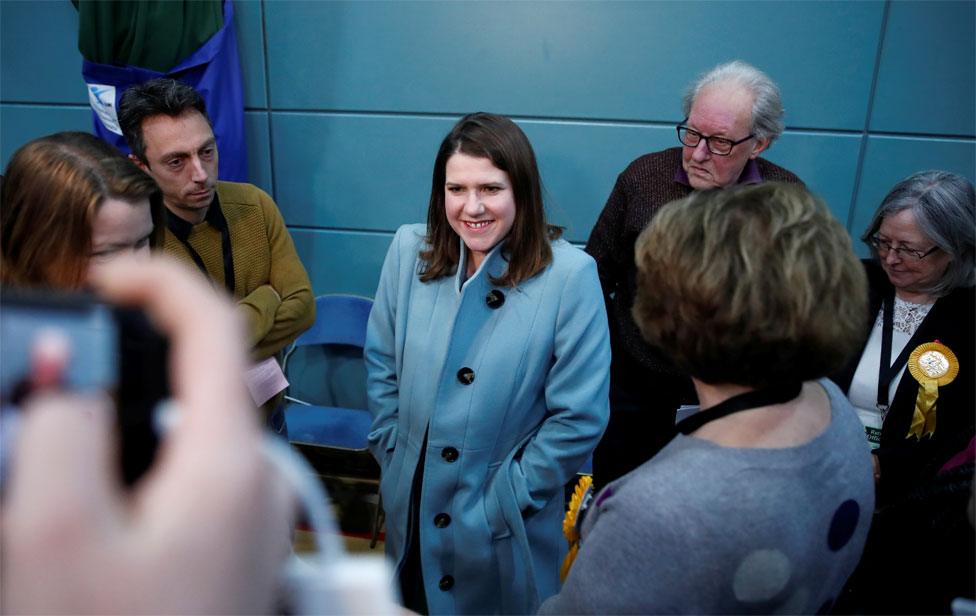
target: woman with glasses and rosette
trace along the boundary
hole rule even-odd
[[[966,511],[972,495],[976,357],[976,306],[974,288],[974,186],[963,177],[941,171],[925,171],[901,181],[887,194],[862,238],[872,247],[875,258],[865,262],[869,283],[869,326],[861,355],[835,378],[859,413],[873,450],[877,508],[862,560],[839,601],[834,613],[948,613],[953,598],[974,595],[976,574],[975,536]]]
[[[926,170],[899,182],[882,201],[862,239],[870,245],[876,258],[865,262],[870,286],[870,326],[861,356],[834,379],[845,391],[861,417],[872,448],[879,508],[900,498],[917,482],[933,477],[954,454],[965,448],[974,433],[974,357],[976,311],[974,307],[974,186],[964,178],[947,172]]]

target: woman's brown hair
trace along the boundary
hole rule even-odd
[[[809,380],[830,374],[856,352],[863,340],[867,310],[867,285],[864,269],[853,252],[849,236],[822,201],[801,187],[767,182],[758,186],[699,192],[661,208],[636,243],[637,295],[632,313],[647,342],[667,352],[681,369],[705,383],[761,387],[787,380]]]
[[[79,132],[61,132],[35,140],[23,146],[14,154],[6,170],[0,198],[0,254],[2,258],[0,277],[4,284],[35,287],[78,288],[84,285],[90,257],[93,221],[98,208],[105,199],[112,198],[130,202],[149,198],[154,229],[149,244],[154,247],[160,245],[165,225],[162,198],[157,186],[151,178],[106,143],[90,134]]]
[[[428,249],[419,254],[424,263],[419,280],[426,282],[454,274],[460,259],[460,240],[447,219],[445,204],[446,165],[449,158],[457,153],[490,160],[495,167],[507,173],[512,184],[516,208],[515,220],[508,236],[505,251],[509,266],[499,279],[492,278],[492,284],[513,287],[537,274],[552,262],[551,241],[561,236],[562,229],[546,223],[541,182],[533,149],[524,133],[514,122],[502,116],[480,112],[467,115],[460,119],[441,143],[434,165],[428,213],[427,238]]]

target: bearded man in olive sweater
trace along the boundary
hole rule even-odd
[[[672,438],[677,408],[684,403],[696,403],[690,380],[673,366],[664,351],[650,347],[642,337],[631,315],[635,294],[635,240],[659,208],[696,190],[720,189],[739,184],[752,184],[768,181],[802,183],[796,175],[759,157],[783,131],[783,108],[777,86],[762,71],[738,60],[714,68],[692,85],[682,102],[686,119],[676,128],[681,146],[645,155],[632,162],[620,175],[589,238],[586,250],[596,260],[608,310],[612,351],[609,425],[593,457],[594,483],[598,489],[647,461]]]
[[[217,145],[202,97],[193,88],[171,79],[160,78],[132,87],[123,94],[119,106],[119,123],[132,152],[131,159],[158,182],[167,211],[164,251],[197,268],[236,299],[245,323],[255,363],[274,357],[314,322],[315,311],[310,282],[275,202],[264,191],[250,184],[217,181],[218,154]],[[263,404],[266,415],[275,408],[280,393]]]

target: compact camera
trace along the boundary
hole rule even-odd
[[[113,306],[88,293],[71,293],[4,288],[0,294],[0,399],[5,422],[20,412],[20,405],[31,392],[30,379],[34,343],[44,332],[53,330],[68,340],[70,347],[69,359],[60,384],[64,391],[106,391],[115,399],[117,414],[116,424],[119,440],[119,462],[122,476],[127,485],[133,484],[152,464],[158,442],[153,420],[154,410],[159,402],[169,397],[167,361],[168,341],[153,328],[145,315],[139,310]]]

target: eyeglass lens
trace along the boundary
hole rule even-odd
[[[718,137],[705,137],[698,132],[686,127],[682,126],[678,128],[679,140],[685,145],[689,147],[696,147],[703,138],[706,142],[706,146],[711,153],[721,155],[725,155],[729,153],[733,146],[733,142],[724,138]]]
[[[935,247],[925,252],[903,246],[893,247],[891,243],[876,236],[872,238],[872,243],[878,252],[887,254],[891,250],[902,258],[909,257],[917,259],[922,259],[933,251],[938,247]]]

